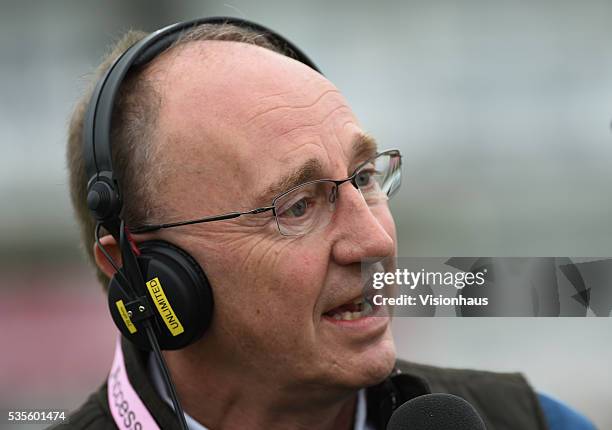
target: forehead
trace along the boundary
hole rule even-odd
[[[256,189],[255,184],[269,181],[304,161],[315,158],[329,171],[328,175],[336,176],[351,163],[353,143],[361,132],[357,120],[337,88],[321,75],[301,63],[260,47],[234,42],[207,41],[191,43],[163,56],[148,72],[161,93],[161,104],[156,128],[158,145],[168,163],[180,167],[180,180],[185,187],[189,181],[210,180],[212,189],[219,188],[241,195]]]

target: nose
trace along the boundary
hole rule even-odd
[[[342,265],[347,265],[362,262],[366,259],[380,259],[393,256],[395,252],[395,226],[386,202],[370,208],[358,189],[347,185],[338,189],[339,195],[337,199],[334,223],[334,240],[332,248],[332,255],[335,262]]]

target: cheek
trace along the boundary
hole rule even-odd
[[[271,288],[280,287],[278,293],[283,296],[283,302],[292,303],[295,308],[305,309],[310,308],[314,305],[322,289],[328,269],[329,255],[322,246],[320,249],[314,246],[308,247],[300,247],[293,250],[288,250],[284,255],[280,255],[276,265],[272,270],[275,278]]]
[[[259,297],[253,299],[267,308],[268,322],[278,328],[287,331],[287,335],[294,336],[297,331],[303,332],[310,329],[314,309],[323,288],[327,273],[329,261],[329,254],[321,244],[306,244],[304,238],[285,247],[272,259],[262,259],[256,269],[258,274],[256,283],[250,286]]]
[[[310,361],[316,340],[315,320],[314,316],[318,308],[317,304],[326,278],[329,254],[325,255],[325,247],[320,243],[306,245],[302,239],[278,248],[278,253],[266,252],[264,256],[257,253],[266,251],[257,246],[250,252],[247,260],[219,280],[221,288],[215,288],[215,296],[217,307],[214,320],[222,334],[223,342],[228,349],[262,366],[268,366],[269,356],[280,357],[274,365],[280,365],[283,360],[295,361],[295,357],[303,357],[305,361]],[[283,363],[289,367],[296,366],[290,363]]]
[[[232,319],[236,329],[240,326],[255,333],[255,326],[263,333],[273,331],[278,335],[295,335],[296,330],[303,332],[313,325],[307,322],[312,319],[313,311],[325,281],[329,262],[329,250],[320,239],[315,243],[306,238],[288,239],[282,238],[277,241],[266,242],[262,241],[245,242],[237,246],[229,246],[222,252],[217,252],[209,270],[217,308],[216,316],[223,320]],[[266,326],[266,330],[261,330],[262,326]]]

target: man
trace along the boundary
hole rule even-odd
[[[337,89],[319,73],[291,58],[256,31],[225,24],[201,26],[126,79],[117,104],[113,126],[113,155],[123,189],[125,221],[129,227],[178,222],[275,204],[275,213],[252,214],[225,221],[185,225],[133,235],[136,243],[157,238],[176,244],[193,256],[206,273],[213,290],[215,306],[212,323],[202,339],[184,349],[163,352],[191,429],[383,429],[395,407],[411,398],[432,391],[454,392],[476,406],[489,428],[544,429],[546,419],[533,392],[521,376],[483,372],[448,370],[397,362],[388,318],[369,316],[362,302],[347,312],[361,294],[360,263],[365,259],[394,257],[397,251],[395,226],[386,200],[363,165],[375,164],[381,150],[366,133]],[[129,379],[104,385],[69,421],[73,428],[112,428],[120,424],[111,412],[116,398],[126,413],[137,402],[160,428],[178,428],[156,361],[124,340],[119,350]],[[72,197],[88,251],[105,284],[116,271],[99,246],[93,244],[94,222],[85,205],[86,189],[81,137],[87,95],[76,108],[71,124],[68,153]],[[319,183],[298,187],[323,178],[342,179],[355,175],[351,181],[338,186],[322,201],[316,197]],[[143,34],[131,33],[121,41],[100,68],[99,73]],[[121,265],[121,253],[115,238],[105,234],[99,244]],[[567,417],[570,412],[562,408],[555,417]],[[128,387],[136,397],[125,400]]]

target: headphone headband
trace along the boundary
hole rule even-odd
[[[179,37],[195,27],[205,24],[229,24],[263,33],[274,44],[287,53],[286,55],[299,61],[321,73],[315,64],[295,45],[277,33],[256,23],[233,17],[211,17],[173,24],[152,33],[133,45],[117,58],[98,82],[91,97],[84,120],[83,133],[83,153],[88,181],[87,187],[88,191],[87,201],[90,209],[98,221],[108,225],[117,224],[122,204],[119,184],[113,170],[111,137],[113,108],[121,85],[128,72],[133,68],[146,64],[173,44]]]

